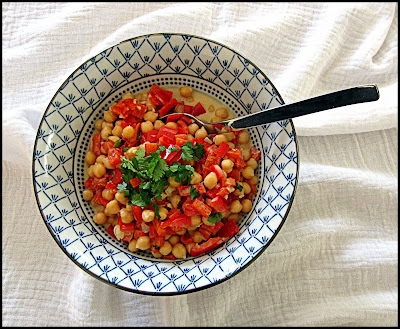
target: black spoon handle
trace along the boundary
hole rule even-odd
[[[237,118],[232,120],[229,124],[232,128],[238,129],[242,129],[269,123],[301,116],[335,108],[359,103],[375,101],[379,99],[379,91],[377,85],[363,85],[319,96],[290,104],[284,105]]]

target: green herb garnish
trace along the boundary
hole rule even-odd
[[[221,221],[223,217],[221,213],[213,213],[206,219],[210,222],[213,223],[217,223]]]
[[[194,186],[191,186],[190,191],[190,196],[191,200],[195,199],[195,198],[200,196],[200,194]]]
[[[244,187],[236,182],[235,188],[238,189],[240,190],[238,191],[242,191],[243,188]]]
[[[187,142],[181,146],[181,158],[186,161],[194,160],[197,161],[201,159],[204,155],[206,152],[204,148],[204,145],[198,143],[195,147],[191,142]]]

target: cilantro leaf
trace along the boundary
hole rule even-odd
[[[195,147],[191,142],[187,142],[181,146],[181,156],[182,160],[189,161],[193,159],[193,160],[197,161],[201,159],[204,155],[206,152],[204,148],[204,145],[198,143]]]
[[[200,194],[194,186],[191,186],[190,191],[190,196],[191,200],[195,199],[195,198],[200,196]]]
[[[118,140],[114,142],[114,147],[120,147],[123,142],[123,141],[121,138],[119,139]]]
[[[221,213],[213,213],[206,219],[210,222],[213,223],[217,223],[221,221],[223,217]]]
[[[142,208],[143,208],[147,205],[146,204],[143,199],[142,201],[141,195],[137,194],[136,194],[131,197],[131,201],[128,202],[129,205],[136,205]]]
[[[156,215],[158,220],[162,219],[161,218],[159,212],[159,205],[155,202],[152,200],[151,202],[155,210],[155,215]]]
[[[123,150],[124,154],[129,148],[129,147],[125,147]]]
[[[122,183],[117,185],[118,191],[118,193],[129,191],[127,189],[127,183],[125,182]]]
[[[242,185],[238,184],[238,182],[236,182],[235,188],[238,189],[240,190],[238,191],[242,191],[243,187]]]

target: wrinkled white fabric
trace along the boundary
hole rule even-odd
[[[5,326],[397,326],[398,322],[398,140],[397,113],[398,3],[216,3],[136,2],[21,3],[2,3],[3,45],[2,73],[3,83],[2,185],[3,195],[2,226],[2,319]],[[363,84],[377,84],[381,95],[377,102],[353,105],[293,119],[299,143],[299,182],[294,203],[285,224],[271,245],[250,267],[224,283],[202,291],[176,297],[151,297],[126,292],[104,284],[78,269],[58,247],[47,230],[38,210],[33,192],[31,168],[33,147],[38,125],[51,98],[61,84],[81,63],[112,45],[135,36],[157,32],[181,32],[209,38],[233,48],[260,68],[271,80],[286,103]]]

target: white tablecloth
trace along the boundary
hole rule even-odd
[[[74,3],[2,3],[3,41],[3,83],[2,185],[3,195],[2,228],[2,324],[8,326],[398,326],[398,140],[397,111],[398,3],[157,3],[102,3],[80,2]],[[174,297],[150,297],[127,292],[107,285],[86,274],[69,260],[50,236],[37,208],[32,188],[31,165],[34,140],[40,120],[51,98],[65,79],[83,62],[106,48],[131,37],[155,32],[181,32],[213,39],[235,49],[266,73],[287,103],[361,84],[376,83],[382,95],[378,102],[355,105],[294,119],[300,150],[299,182],[294,203],[285,224],[271,245],[250,267],[224,283],[199,292]]]

